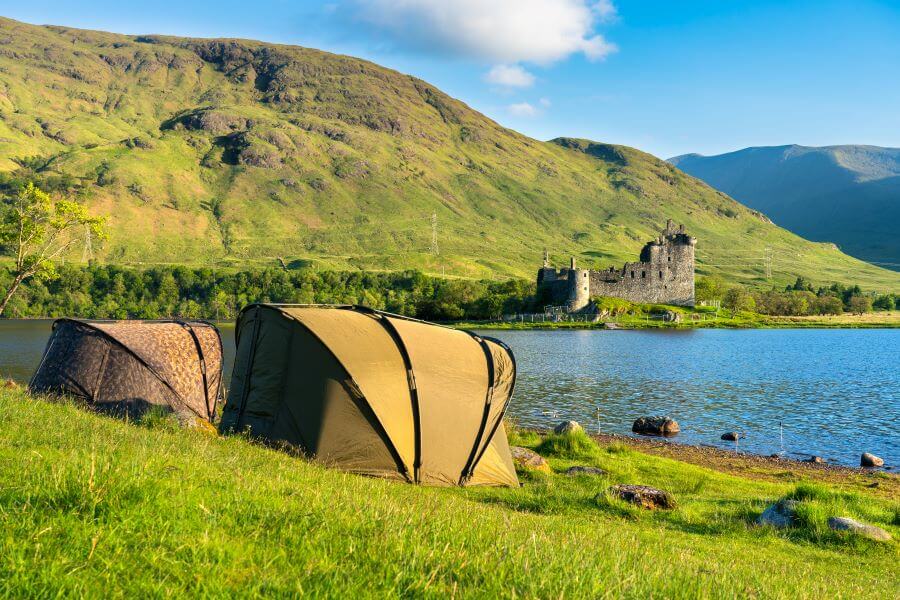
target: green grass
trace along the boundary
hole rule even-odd
[[[570,139],[542,142],[504,128],[423,81],[362,60],[296,47],[233,40],[229,54],[218,51],[212,41],[169,37],[142,38],[67,28],[39,27],[0,18],[4,52],[0,57],[0,172],[15,170],[20,157],[41,157],[35,176],[43,180],[69,175],[91,209],[110,216],[110,241],[95,252],[98,259],[121,264],[185,264],[221,267],[278,266],[278,257],[330,270],[418,270],[457,277],[533,277],[545,247],[561,265],[573,254],[582,264],[603,268],[635,260],[643,244],[657,236],[667,217],[684,224],[697,239],[698,272],[756,286],[785,285],[800,275],[815,283],[851,282],[873,291],[900,291],[900,275],[847,257],[831,244],[807,242],[657,158],[628,147]],[[432,214],[437,216],[438,253],[432,253]],[[204,110],[216,123],[190,117]],[[68,259],[79,261],[83,249],[77,247]],[[771,263],[773,279],[766,278],[766,255]],[[275,159],[267,163],[253,159],[263,155]]]
[[[422,488],[336,472],[238,438],[222,439],[201,432],[176,430],[157,416],[138,426],[91,414],[69,404],[54,404],[13,391],[1,391],[0,400],[0,530],[0,596],[93,596],[302,595],[325,597],[601,597],[731,598],[735,597],[886,598],[897,596],[897,542],[879,544],[821,531],[821,519],[835,511],[879,525],[898,535],[897,503],[828,486],[794,486],[744,479],[615,446],[603,448],[584,438],[571,445],[513,431],[513,441],[543,447],[557,473],[574,464],[593,464],[610,472],[602,478],[523,474],[519,489],[448,489]],[[609,485],[620,482],[650,484],[673,492],[679,507],[670,511],[640,511],[604,494]],[[767,504],[786,495],[804,498],[806,524],[786,533],[751,524]]]

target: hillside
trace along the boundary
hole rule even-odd
[[[546,247],[561,264],[570,253],[602,267],[632,259],[669,217],[684,223],[699,240],[700,273],[718,273],[753,284],[765,285],[766,248],[771,248],[773,279],[782,284],[801,274],[816,282],[853,282],[875,290],[900,290],[900,274],[877,269],[845,256],[830,245],[809,243],[771,224],[766,218],[662,161],[632,148],[570,139],[539,142],[502,127],[425,82],[358,59],[302,48],[239,40],[204,40],[157,36],[128,36],[0,20],[0,170],[36,177],[52,187],[77,191],[95,211],[111,215],[111,238],[96,258],[121,264],[185,263],[215,266],[276,265],[279,256],[289,265],[345,269],[416,269],[459,276],[532,276]]]
[[[900,221],[900,149],[853,145],[833,146],[816,148],[791,145],[775,147],[756,147],[710,157],[693,154],[672,158],[670,162],[686,173],[699,178],[748,206],[764,212],[778,224],[808,239],[835,243],[846,253],[900,271],[900,238],[897,234],[897,226]]]
[[[0,389],[0,532],[5,545],[0,557],[0,595],[7,597],[169,597],[274,596],[335,597],[713,598],[756,597],[827,598],[894,598],[897,542],[878,543],[835,534],[823,522],[832,513],[852,515],[897,534],[896,481],[892,475],[847,477],[844,484],[795,485],[800,473],[784,463],[765,475],[757,465],[746,478],[639,452],[622,445],[558,444],[547,451],[554,474],[522,474],[522,489],[427,488],[345,474],[237,438],[221,439],[204,433],[181,430],[160,419],[134,425],[90,414],[71,405],[54,404],[13,391]],[[676,509],[646,512],[603,494],[607,487],[623,481],[664,487],[676,497]],[[788,494],[803,500],[797,526],[783,532],[751,525],[767,504]],[[610,474],[600,477],[568,477],[561,473],[575,464],[600,466]],[[527,435],[514,441],[533,446],[541,440]]]

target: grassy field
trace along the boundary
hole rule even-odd
[[[179,430],[161,418],[137,426],[90,414],[74,406],[29,398],[17,391],[0,391],[0,521],[0,595],[26,597],[69,595],[103,597],[230,595],[344,597],[443,597],[892,598],[899,594],[897,542],[880,543],[838,535],[823,525],[830,514],[854,516],[900,535],[900,508],[897,499],[831,483],[756,480],[638,452],[620,443],[600,445],[580,436],[542,438],[532,433],[513,433],[514,442],[534,447],[549,457],[556,474],[523,474],[520,489],[445,489],[423,488],[343,474],[236,438],[221,439],[206,433]],[[643,512],[603,493],[616,482],[656,485],[673,493],[679,506],[671,511]],[[751,523],[768,503],[788,495],[801,499],[800,525],[786,532],[757,527]],[[559,472],[574,463],[606,468],[610,475],[598,479],[566,477]],[[896,477],[883,475],[876,480],[896,491]]]
[[[184,264],[223,267],[302,265],[334,270],[416,270],[465,278],[533,277],[546,248],[560,266],[575,255],[582,265],[604,268],[635,260],[643,244],[655,238],[670,217],[697,237],[698,274],[720,274],[730,280],[757,286],[786,285],[801,275],[815,284],[853,283],[878,292],[900,291],[900,275],[848,257],[831,244],[805,241],[669,164],[633,148],[578,139],[535,140],[501,126],[423,81],[359,59],[309,49],[240,40],[204,40],[158,36],[128,36],[62,27],[40,27],[0,18],[0,138],[0,178],[12,171],[69,190],[110,219],[110,240],[94,250],[97,260],[129,265]],[[84,253],[81,243],[68,259],[78,261]]]

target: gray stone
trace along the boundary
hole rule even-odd
[[[675,311],[668,310],[662,313],[662,320],[666,322],[673,322],[677,323],[682,321],[682,317],[681,314]]]
[[[721,440],[730,441],[737,441],[742,437],[740,433],[736,432],[728,432],[721,435]]]
[[[829,528],[836,531],[845,531],[877,541],[890,541],[892,538],[888,532],[878,527],[859,522],[849,517],[831,517],[828,521]]]
[[[547,473],[552,473],[549,463],[545,459],[535,452],[526,448],[511,445],[510,450],[515,465],[526,470],[535,470]]]
[[[650,416],[648,417],[641,417],[634,421],[632,429],[633,432],[646,435],[669,436],[677,434],[680,430],[678,423],[674,420],[668,417],[662,416]]]
[[[806,461],[807,462],[818,464],[821,464],[826,462],[824,458],[815,455],[811,455]]]
[[[564,421],[555,426],[553,430],[555,434],[565,434],[583,430],[580,424],[574,421],[568,420],[570,421]]]
[[[592,476],[602,476],[607,475],[607,471],[596,467],[584,466],[573,466],[566,470],[565,474],[572,477],[581,475]]]
[[[674,498],[669,492],[647,486],[624,484],[618,484],[613,486],[609,489],[610,493],[626,501],[646,509],[672,509],[676,507],[676,503]]]
[[[795,500],[782,500],[770,506],[758,517],[757,522],[760,525],[769,525],[778,528],[790,527],[796,524],[796,508],[800,503]]]
[[[863,453],[861,456],[860,465],[863,467],[880,467],[884,465],[884,460],[870,453]]]

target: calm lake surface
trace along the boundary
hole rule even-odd
[[[840,464],[857,465],[862,451],[873,452],[895,468],[900,462],[900,330],[699,330],[666,332],[636,331],[489,331],[482,334],[501,339],[512,347],[518,360],[519,376],[510,414],[522,426],[551,426],[564,419],[575,419],[590,430],[629,434],[632,421],[639,416],[661,414],[676,418],[683,430],[673,441],[734,448],[734,443],[719,441],[721,433],[738,430],[746,435],[738,449],[766,455],[783,450],[796,459],[813,453]],[[26,382],[39,361],[50,330],[51,321],[0,320],[0,375]],[[226,383],[229,379],[233,354],[233,325],[223,325],[222,332],[226,353]]]

